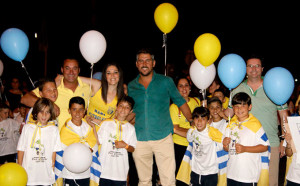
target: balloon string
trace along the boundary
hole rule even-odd
[[[200,91],[198,91],[202,94],[203,100],[207,100],[206,99],[206,89],[200,89]],[[203,107],[205,107],[205,102],[203,101]]]
[[[229,102],[230,106],[232,106],[232,102],[231,104],[232,100],[232,92],[230,88],[229,91],[230,89],[229,98]],[[228,125],[230,123],[231,117],[229,113],[228,118]]]
[[[8,101],[6,95],[5,94],[5,90],[3,93],[4,100],[7,101]],[[4,87],[3,86],[3,84],[1,78],[0,79],[0,88]],[[2,93],[0,93],[0,97],[2,101]]]
[[[165,77],[167,74],[167,34],[163,34],[163,44],[162,48],[165,48]]]
[[[90,69],[91,67],[91,71],[90,82],[90,95],[91,95],[91,87],[92,81],[93,69],[94,63],[92,63]],[[87,109],[89,106],[90,99],[88,100]],[[90,97],[92,96],[90,96],[88,96]]]
[[[35,88],[34,84],[30,77],[28,72],[25,67],[22,61],[20,61],[23,69],[24,69],[33,87],[34,88]]]

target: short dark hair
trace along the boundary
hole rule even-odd
[[[52,101],[50,99],[46,98],[39,98],[35,103],[33,107],[32,113],[33,119],[33,120],[37,120],[37,116],[39,112],[41,112],[44,108],[48,106],[49,107],[50,115],[50,119],[48,120],[52,120],[56,119],[56,116],[54,110],[54,105]]]
[[[247,55],[246,58],[246,63],[247,65],[247,61],[250,59],[259,59],[261,62],[261,66],[264,67],[264,59],[260,54],[256,53],[251,53]]]
[[[200,107],[196,107],[193,112],[192,115],[193,120],[195,118],[203,117],[207,117],[208,120],[210,116],[210,112],[208,108],[201,106]]]
[[[225,93],[223,89],[219,88],[220,89],[216,89],[214,92],[214,93],[217,92],[221,92],[225,97]]]
[[[138,60],[138,55],[141,54],[150,54],[153,61],[154,59],[154,54],[150,48],[143,48],[139,50],[138,51],[136,55],[136,60]]]
[[[132,110],[135,104],[135,102],[132,97],[128,96],[125,95],[125,97],[124,95],[118,103],[118,105],[122,102],[126,102],[131,106],[131,110]]]
[[[54,80],[54,79],[49,78],[47,77],[43,77],[45,78],[41,78],[39,81],[38,85],[39,91],[42,91],[46,83],[51,82],[55,84],[56,87],[56,84]]]
[[[251,105],[251,98],[247,93],[243,92],[238,92],[240,93],[235,94],[232,99],[232,104],[233,106],[239,104],[245,105],[243,104]]]
[[[10,109],[10,108],[6,103],[2,102],[0,102],[0,111],[2,111],[2,109]]]
[[[69,110],[71,108],[72,104],[76,104],[74,103],[81,105],[83,105],[85,108],[85,101],[82,97],[78,96],[74,97],[72,97],[69,102]]]
[[[221,100],[217,97],[212,97],[208,99],[207,104],[208,106],[213,103],[216,102],[220,104],[222,107],[222,103]]]

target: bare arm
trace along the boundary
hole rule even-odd
[[[124,148],[129,152],[134,152],[135,148],[134,150],[134,147],[131,146],[126,143],[122,140],[123,141],[118,141],[116,140],[115,142],[116,148]]]
[[[294,154],[293,153],[291,146],[291,142],[292,138],[290,133],[285,133],[285,137],[284,135],[287,144],[285,150],[286,155],[289,157],[290,157]]]
[[[17,163],[22,166],[23,159],[24,155],[24,151],[18,151],[17,154],[18,158],[18,162]]]
[[[192,121],[192,116],[191,111],[187,103],[184,103],[183,105],[179,107],[179,108],[185,117],[188,121]]]
[[[52,155],[52,167],[54,170],[55,166],[56,154],[56,153],[57,152],[53,152]]]
[[[235,146],[236,148],[236,153],[241,153],[245,152],[252,153],[259,153],[264,152],[268,150],[268,146],[262,145],[261,144],[254,146],[244,146],[240,144],[237,143]]]
[[[36,95],[36,94],[31,91],[31,92],[26,93],[25,95],[21,97],[21,103],[29,107],[33,107],[33,106],[38,99],[39,99]]]
[[[174,124],[174,133],[180,136],[185,137],[187,136],[187,133],[188,129],[186,129],[181,127],[180,128],[178,124]]]
[[[96,94],[96,93],[101,87],[101,81],[97,79],[93,79],[92,77],[92,79],[87,77],[80,76],[78,77],[82,80],[81,81],[87,84],[91,84],[92,94],[92,96]]]

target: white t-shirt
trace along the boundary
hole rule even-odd
[[[297,153],[293,153],[292,160],[291,164],[290,164],[288,172],[286,176],[286,179],[292,182],[300,184],[300,162],[297,162]],[[283,145],[285,148],[287,145],[285,139]]]
[[[196,129],[189,129],[187,133],[187,139],[189,142],[193,142],[192,159],[192,166],[191,170],[196,173],[200,175],[207,175],[214,174],[218,173],[217,150],[216,142],[213,141],[209,136],[209,131],[207,126],[203,131],[200,132]]]
[[[2,156],[11,154],[15,154],[17,151],[16,147],[17,148],[18,141],[20,134],[19,132],[20,126],[21,125],[14,120],[10,118],[7,118],[7,119],[0,122],[0,156]]]
[[[245,146],[255,146],[261,144],[267,146],[269,145],[268,141],[264,141],[261,137],[265,133],[261,124],[259,129],[256,133],[251,130],[243,125],[239,127],[237,126],[230,128],[226,128],[226,137],[230,137],[231,141],[229,145],[229,151],[228,149],[229,159],[227,165],[227,177],[236,181],[247,183],[257,183],[259,179],[262,167],[261,158],[261,153],[251,153],[243,152],[245,153],[236,154],[235,148],[235,144],[238,143]],[[252,119],[251,121],[256,120],[253,122],[260,122],[256,119]]]
[[[67,124],[72,128],[74,132],[78,134],[80,137],[84,137],[89,132],[91,127],[85,122],[83,120],[82,123],[80,126],[74,125],[70,119]],[[72,179],[82,179],[89,178],[90,176],[90,168],[85,171],[86,172],[78,173],[73,173],[67,170],[67,168],[65,167],[62,172],[62,174],[61,174],[63,178]],[[98,150],[98,146],[96,144],[94,148],[93,146],[93,151],[97,151]],[[62,146],[64,150],[67,146],[62,143]],[[85,144],[88,148],[89,146],[89,145],[86,141]]]
[[[41,128],[41,136],[38,129],[36,135],[34,142],[33,148],[31,148],[31,144],[35,130],[37,126],[32,124],[25,124],[23,128],[17,148],[18,151],[24,151],[23,163],[22,164],[26,171],[28,176],[28,180],[27,185],[52,185],[55,181],[55,175],[52,166],[52,156],[53,152],[57,152],[62,150],[60,140],[59,132],[57,127],[53,125]]]
[[[100,157],[100,161],[102,168],[100,180],[102,178],[119,181],[126,181],[129,168],[128,157],[128,153],[125,148],[121,148],[117,149],[114,145],[115,140],[122,140],[130,146],[135,148],[137,141],[135,130],[134,126],[129,123],[122,124],[118,124],[113,120],[108,119],[108,120],[103,121],[98,132],[98,138],[101,145]]]
[[[215,128],[219,130],[224,136],[225,134],[225,130],[227,126],[228,123],[227,122],[225,119],[221,119],[220,121],[216,122],[212,122],[210,125]]]

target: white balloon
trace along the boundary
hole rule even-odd
[[[103,35],[99,32],[95,30],[90,30],[83,34],[81,38],[79,43],[80,51],[83,56],[89,63],[93,64],[99,61],[103,56],[106,50],[107,44],[105,39]]]
[[[0,61],[0,77],[2,75],[4,68],[4,66],[1,60]]]
[[[190,75],[192,81],[195,85],[198,88],[202,90],[207,89],[213,81],[215,77],[216,73],[216,69],[213,63],[211,65],[206,67],[204,66],[196,59],[197,60],[194,60],[189,69]]]
[[[90,150],[86,145],[79,143],[75,143],[70,145],[64,150],[63,157],[63,161],[64,165],[70,172],[77,173],[81,173],[89,169],[91,165],[92,161],[92,154]]]

